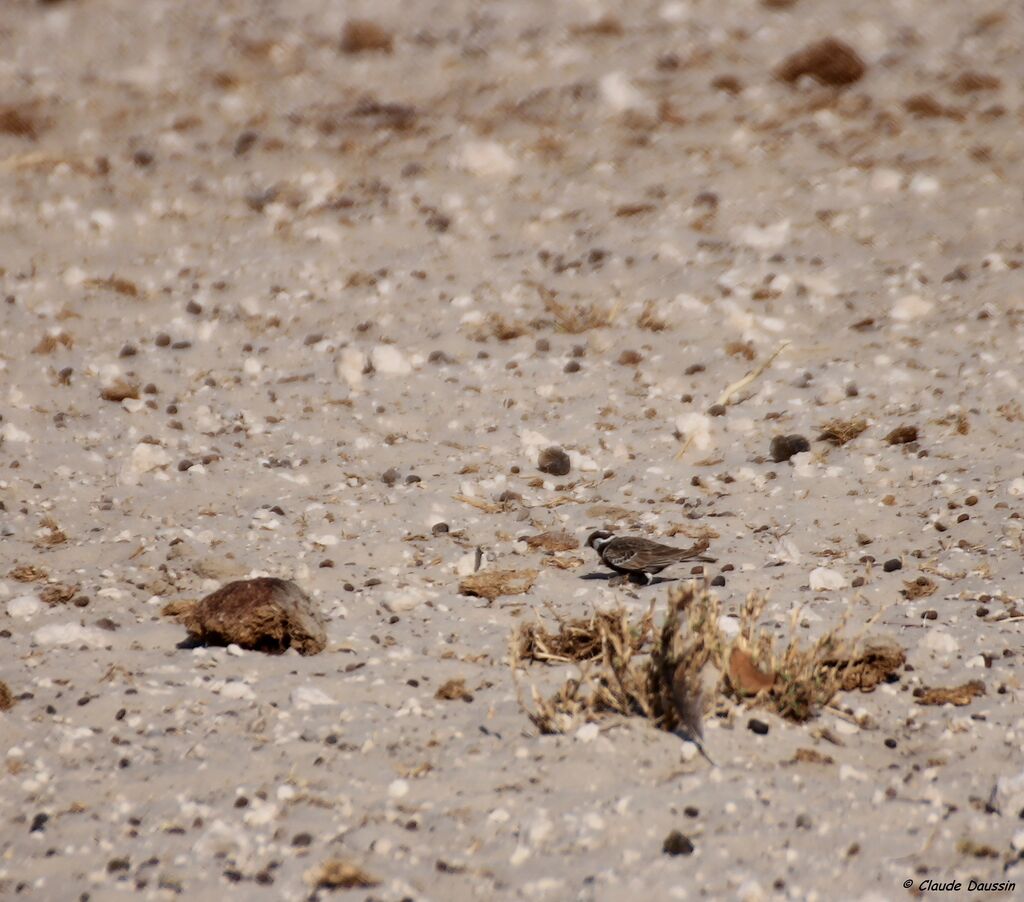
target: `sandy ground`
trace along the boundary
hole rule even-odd
[[[0,897],[41,899],[298,899],[329,896],[306,877],[331,858],[359,865],[378,885],[347,891],[356,899],[894,899],[907,881],[961,881],[962,890],[924,896],[1009,898],[1015,891],[968,892],[968,880],[1024,882],[1021,556],[1024,467],[1021,442],[1023,18],[1016,3],[948,0],[753,2],[433,2],[6,0],[0,12],[0,675],[15,703],[0,716]],[[731,622],[748,592],[771,593],[765,623],[810,639],[848,617],[908,649],[900,678],[799,726],[760,711],[769,733],[753,733],[740,706],[704,727],[713,769],[684,742],[636,718],[540,737],[521,707],[505,651],[510,630],[546,605],[568,617],[622,602],[638,614],[666,588],[609,588],[588,548],[546,557],[516,539],[559,528],[581,539],[599,525],[682,544],[710,537],[718,595]],[[178,647],[185,631],[159,611],[240,576],[294,578],[326,613],[330,646],[314,657]],[[854,47],[867,69],[845,89],[772,77],[787,55],[830,33]],[[486,566],[540,571],[530,593],[487,602],[457,594],[479,546]],[[964,707],[918,705],[914,689],[957,686],[980,679],[985,693]],[[788,341],[788,348],[717,416],[707,415],[723,391]],[[826,420],[863,418],[869,429],[841,448],[817,439]],[[568,449],[573,469],[563,478],[537,472],[537,453],[550,444]],[[807,435],[811,451],[774,463],[768,444],[780,432]],[[532,664],[519,683],[552,689],[575,670]],[[435,699],[439,685],[462,677],[473,701]],[[371,17],[385,33],[368,30],[340,39],[350,17]],[[691,855],[662,853],[671,830],[690,838]],[[917,426],[917,441],[892,445],[885,437],[898,426]],[[793,760],[810,747],[832,763]]]

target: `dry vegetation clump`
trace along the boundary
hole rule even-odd
[[[580,678],[571,678],[549,698],[542,697],[534,686],[530,718],[542,733],[565,733],[580,723],[615,715],[644,717],[658,727],[700,743],[703,713],[720,702],[765,708],[797,723],[810,719],[841,690],[869,690],[890,677],[905,663],[903,648],[889,641],[841,638],[842,624],[808,645],[794,638],[779,648],[771,631],[758,625],[767,600],[756,592],[747,598],[740,612],[740,633],[732,641],[719,628],[720,605],[706,587],[695,583],[669,591],[667,616],[659,629],[653,625],[653,606],[635,623],[624,610],[596,614],[589,620],[559,620],[559,631],[554,634],[539,624],[522,625],[510,639],[510,659],[515,670],[526,660],[580,664]],[[705,695],[704,688],[713,684],[713,691]]]
[[[602,308],[594,304],[580,304],[569,306],[558,301],[549,293],[544,296],[544,308],[552,317],[556,326],[560,331],[570,334],[579,334],[594,329],[607,327],[612,325],[618,313],[618,305],[607,308]]]
[[[15,702],[13,694],[5,682],[0,681],[0,711],[5,711],[10,709],[14,706]]]
[[[857,418],[846,420],[837,417],[821,425],[821,433],[817,439],[828,441],[837,447],[844,445],[857,437],[869,427],[866,420],[862,418]]]
[[[497,313],[490,313],[483,321],[473,326],[469,333],[471,340],[478,342],[485,342],[492,338],[501,341],[508,341],[531,334],[531,329],[528,325],[518,321],[508,319]]]
[[[596,660],[603,655],[602,635],[617,630],[624,635],[628,633],[633,651],[638,652],[650,639],[653,627],[652,610],[648,611],[637,624],[630,623],[628,613],[623,607],[612,610],[594,612],[589,619],[581,618],[567,619],[555,614],[558,629],[553,633],[539,618],[536,622],[521,624],[512,634],[510,650],[514,661],[538,661],[552,663],[581,663]]]
[[[318,889],[340,889],[369,888],[379,885],[380,881],[352,862],[336,859],[328,859],[318,867],[307,873],[306,878],[311,885]]]

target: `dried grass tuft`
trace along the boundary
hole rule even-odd
[[[674,732],[701,745],[704,712],[721,701],[768,709],[791,721],[804,722],[829,703],[839,690],[869,691],[901,667],[905,659],[903,649],[891,641],[841,638],[844,623],[808,645],[795,639],[777,647],[773,632],[759,624],[767,600],[756,592],[748,596],[740,612],[740,634],[732,641],[719,630],[720,605],[705,585],[694,583],[670,590],[665,621],[656,629],[653,622],[654,605],[638,620],[632,620],[625,609],[595,613],[589,621],[560,619],[557,634],[538,623],[521,626],[510,639],[510,660],[516,671],[527,661],[580,664],[580,673],[546,699],[533,687],[533,708],[526,713],[542,733],[564,733],[583,722],[616,715],[644,717],[662,730]],[[712,692],[705,695],[705,670],[719,675]],[[793,618],[791,633],[795,633],[799,611]]]
[[[821,427],[821,433],[817,439],[828,441],[836,446],[842,446],[857,437],[869,427],[866,419],[858,418],[847,420],[837,418],[824,423]]]
[[[602,308],[592,304],[579,304],[571,306],[560,303],[549,293],[544,296],[544,305],[546,310],[553,318],[558,329],[569,334],[579,334],[594,329],[607,327],[612,325],[618,313],[618,306]]]
[[[589,619],[566,619],[554,613],[558,629],[553,633],[539,618],[536,622],[521,624],[514,632],[510,641],[510,651],[515,661],[537,661],[549,663],[581,663],[595,660],[601,657],[603,648],[602,635],[616,629],[629,634],[634,651],[639,651],[649,641],[652,629],[652,612],[648,611],[637,624],[630,624],[627,610],[620,607],[613,610],[594,612]]]
[[[527,324],[514,320],[510,320],[497,313],[490,313],[484,320],[471,328],[468,334],[472,341],[485,342],[492,338],[501,341],[508,341],[531,334],[531,328]]]

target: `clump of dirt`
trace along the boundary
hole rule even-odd
[[[306,594],[294,582],[273,578],[232,581],[198,602],[175,602],[164,607],[162,613],[178,620],[189,632],[189,639],[199,644],[225,646],[233,643],[243,648],[276,654],[293,647],[303,655],[317,654],[327,646],[323,617]]]
[[[867,68],[859,54],[849,45],[835,38],[829,37],[808,45],[787,57],[776,71],[776,76],[784,82],[793,83],[803,76],[809,76],[822,85],[838,87],[850,85],[862,78]]]
[[[927,706],[934,706],[948,704],[961,707],[970,704],[972,700],[985,694],[985,687],[983,682],[979,680],[972,680],[959,686],[944,688],[938,687],[932,688],[926,687],[916,690],[914,694],[917,704]]]
[[[531,570],[485,570],[464,578],[459,585],[459,594],[493,600],[499,596],[523,594],[531,590],[539,571]]]
[[[0,680],[0,711],[6,711],[11,709],[15,703],[14,697],[10,689],[6,683]]]

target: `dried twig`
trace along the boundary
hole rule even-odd
[[[732,397],[754,382],[767,370],[776,358],[790,345],[788,340],[782,342],[771,355],[758,366],[739,380],[727,387],[719,397],[717,403],[721,405],[730,405]]]

